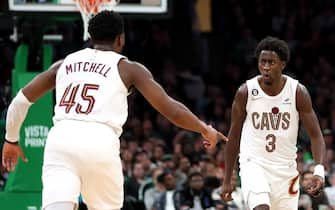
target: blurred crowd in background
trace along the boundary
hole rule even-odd
[[[145,64],[170,95],[184,103],[201,118],[226,134],[229,129],[231,106],[235,91],[247,79],[258,74],[257,63],[253,54],[257,42],[268,35],[276,36],[288,42],[291,52],[291,58],[284,73],[297,78],[310,92],[320,123],[326,144],[325,164],[326,174],[326,185],[321,197],[311,198],[301,190],[300,209],[335,209],[335,158],[334,154],[335,108],[335,52],[335,0],[251,0],[247,1],[237,0],[213,0],[207,5],[210,12],[209,24],[206,28],[201,25],[205,17],[197,5],[201,0],[179,0],[174,2],[170,17],[158,19],[125,17],[126,23],[126,46],[123,53],[129,58]],[[214,151],[204,151],[201,136],[175,127],[151,107],[135,89],[129,97],[129,118],[124,127],[124,132],[121,138],[121,154],[124,166],[125,186],[125,209],[167,210],[172,207],[183,210],[192,209],[246,209],[240,189],[238,171],[235,173],[236,189],[233,203],[222,203],[219,193],[225,167],[223,161],[224,143],[220,142]],[[6,109],[11,99],[11,72],[14,66],[14,57],[17,46],[22,43],[31,44],[31,52],[28,69],[40,70],[40,57],[38,47],[33,41],[34,33],[40,26],[38,22],[29,22],[30,18],[22,18],[18,20],[19,30],[19,38],[16,42],[9,38],[12,31],[1,33],[0,43],[0,118],[3,125],[6,114]],[[48,28],[47,33],[61,33],[64,39],[52,43],[54,51],[54,61],[63,58],[68,54],[83,47],[81,19],[60,23]],[[298,140],[298,169],[301,174],[300,181],[302,185],[312,176],[312,159],[309,140],[305,130],[300,128]],[[0,181],[0,185],[5,182],[5,172]]]

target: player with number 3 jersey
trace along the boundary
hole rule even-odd
[[[225,201],[230,201],[233,188],[231,184],[231,178],[234,168],[239,153],[241,184],[244,198],[250,210],[267,210],[298,209],[299,183],[296,161],[298,125],[300,119],[310,137],[313,156],[316,165],[312,182],[306,191],[313,196],[317,196],[323,186],[324,180],[324,168],[322,164],[325,148],[324,142],[316,115],[312,107],[312,103],[308,92],[305,87],[296,80],[282,73],[289,59],[289,49],[287,43],[274,37],[268,37],[259,42],[256,48],[255,54],[258,61],[258,68],[261,74],[249,80],[237,90],[233,103],[230,129],[228,136],[230,140],[225,147],[225,173],[222,196]]]

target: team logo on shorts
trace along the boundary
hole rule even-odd
[[[288,191],[289,195],[293,196],[297,196],[299,191],[298,187],[297,185],[299,184],[298,179],[299,179],[299,175],[295,177],[290,181],[289,191],[288,189]]]
[[[258,90],[257,89],[253,89],[252,91],[252,95],[255,96],[259,95],[258,94]]]

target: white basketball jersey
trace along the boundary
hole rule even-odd
[[[293,164],[295,163],[297,147],[296,146],[298,132],[299,116],[296,106],[296,92],[298,81],[286,76],[287,80],[281,92],[275,96],[270,96],[265,93],[260,86],[258,80],[259,76],[258,76],[251,79],[246,82],[248,90],[248,97],[246,107],[247,115],[242,129],[240,151],[240,162],[251,160],[261,163],[280,165],[287,164]]]
[[[124,56],[111,51],[103,51],[87,48],[67,56],[57,73],[56,80],[56,104],[54,108],[55,114],[53,118],[55,124],[61,120],[77,120],[102,123],[106,124],[112,128],[119,137],[122,132],[122,127],[127,118],[128,112],[128,108],[127,99],[128,91],[120,77],[117,64]]]

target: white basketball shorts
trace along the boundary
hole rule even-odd
[[[258,205],[264,204],[268,204],[271,208],[271,210],[294,209],[298,209],[299,185],[299,179],[295,164],[284,166],[260,164],[254,162],[249,160],[240,164],[241,187],[242,189],[244,198],[249,208],[252,209]],[[268,195],[268,199],[264,199],[264,195]]]
[[[121,208],[123,203],[123,178],[121,161],[119,153],[119,140],[111,128],[104,124],[89,122],[65,120],[59,122],[50,130],[45,148],[44,157],[42,178],[43,184],[43,194],[42,196],[43,208],[52,203],[59,202],[70,202],[77,203],[80,192],[85,202],[90,209],[108,210]]]

